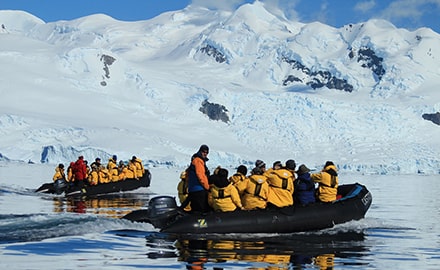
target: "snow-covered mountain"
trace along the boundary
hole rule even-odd
[[[372,173],[440,173],[440,93],[437,85],[440,80],[440,36],[426,27],[412,32],[395,27],[387,21],[375,20],[335,28],[319,23],[303,24],[269,12],[260,1],[242,6],[233,12],[221,12],[191,6],[179,11],[165,13],[150,20],[133,22],[118,21],[101,14],[65,21],[46,23],[30,14],[19,11],[0,11],[0,159],[55,163],[73,161],[80,154],[91,160],[98,156],[104,159],[115,153],[123,160],[136,154],[148,163],[184,166],[201,143],[211,147],[209,166],[235,166],[241,163],[250,164],[258,158],[269,164],[276,160],[292,159],[319,169],[326,160],[333,160],[342,170]]]

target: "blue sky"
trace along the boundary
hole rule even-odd
[[[429,27],[440,34],[440,0],[260,0],[268,5],[281,7],[288,18],[304,22],[319,21],[335,27],[340,27],[346,24],[362,22],[372,18],[382,18],[390,21],[397,26],[412,30],[424,26]],[[61,20],[70,20],[97,13],[104,13],[118,20],[129,21],[145,20],[153,17],[163,12],[182,9],[190,4],[203,6],[216,9],[225,9],[229,10],[235,8],[239,5],[254,0],[120,0],[0,0],[0,10],[24,10],[40,18],[46,22],[51,22]]]

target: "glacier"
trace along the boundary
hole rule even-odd
[[[209,166],[235,167],[242,163],[251,166],[257,158],[269,164],[276,160],[293,159],[318,171],[327,159],[334,161],[342,171],[375,174],[440,174],[440,126],[422,115],[440,113],[440,96],[438,85],[440,78],[440,35],[427,27],[411,31],[397,28],[385,20],[371,20],[335,28],[317,22],[307,24],[287,19],[279,13],[271,13],[261,2],[257,1],[230,11],[215,11],[196,6],[162,14],[149,20],[133,22],[118,21],[101,13],[73,20],[47,23],[27,12],[0,10],[0,21],[5,27],[0,33],[0,162],[67,163],[82,155],[93,161],[98,156],[105,160],[115,153],[122,159],[128,159],[133,155],[141,157],[148,166],[187,166],[190,157],[202,143],[211,147]],[[219,105],[228,121],[212,119],[203,113],[206,103]]]

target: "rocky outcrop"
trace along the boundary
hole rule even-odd
[[[201,52],[205,54],[214,58],[216,62],[221,63],[225,62],[227,60],[226,56],[222,53],[216,48],[208,44],[200,49],[200,53]]]
[[[423,119],[431,121],[436,124],[439,125],[440,125],[440,112],[436,112],[438,113],[428,114],[424,114],[422,115]]]
[[[288,75],[283,81],[283,86],[287,86],[291,83],[295,82],[304,84],[309,86],[315,89],[325,87],[332,89],[342,90],[348,92],[353,92],[353,86],[344,79],[340,79],[331,74],[329,71],[325,71],[321,70],[317,71],[311,71],[311,69],[307,67],[300,62],[299,61],[286,58],[281,59],[290,65],[293,70],[300,72],[302,79],[297,76],[293,75]]]
[[[357,50],[357,51],[352,48],[350,51],[349,56],[352,59],[356,57],[357,62],[364,68],[367,68],[371,70],[376,77],[377,81],[380,81],[385,73],[385,70],[383,66],[383,58],[376,55],[375,51],[370,48],[366,47],[361,47],[361,48]]]
[[[100,60],[104,65],[103,69],[105,73],[104,74],[102,77],[103,79],[100,84],[103,86],[107,86],[107,82],[105,80],[110,78],[110,73],[109,66],[113,64],[116,59],[113,57],[108,55],[102,54]]]
[[[209,117],[209,119],[219,121],[219,120],[227,123],[231,120],[229,120],[228,111],[225,106],[221,105],[222,104],[211,103],[207,100],[204,100],[201,105],[200,109],[198,110],[200,111]]]

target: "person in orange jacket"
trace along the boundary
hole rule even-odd
[[[209,147],[206,145],[201,145],[197,153],[194,154],[191,159],[191,163],[188,170],[188,192],[189,200],[191,204],[191,211],[196,212],[210,212],[210,207],[208,203],[208,193],[210,188],[208,178],[210,173],[206,165],[207,160],[208,162]]]

